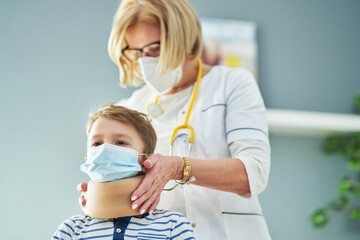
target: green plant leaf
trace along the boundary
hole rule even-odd
[[[352,171],[359,171],[360,169],[360,159],[352,158],[347,162],[347,168]]]
[[[320,228],[326,226],[329,220],[329,218],[325,209],[321,208],[322,209],[317,209],[312,215],[311,217],[311,221],[314,227],[316,228]]]
[[[342,196],[339,197],[338,202],[341,201],[342,203],[345,197],[342,195],[346,195],[351,190],[353,183],[351,179],[347,178],[344,178],[339,182],[338,189],[339,192]]]
[[[357,209],[353,209],[350,213],[350,218],[353,219],[360,219],[360,208],[355,208]]]
[[[323,144],[322,148],[324,153],[329,154],[336,152],[342,149],[342,140],[340,135],[338,134],[334,134],[326,138]]]
[[[345,195],[341,195],[335,200],[331,202],[330,201],[329,208],[335,211],[342,211],[348,208],[349,206],[349,200]]]
[[[353,187],[352,192],[352,194],[356,197],[360,197],[360,184],[358,183],[357,185]]]

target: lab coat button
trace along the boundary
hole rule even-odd
[[[121,228],[117,228],[116,231],[117,233],[121,233],[122,229],[121,231]]]
[[[194,229],[196,227],[196,223],[192,223],[191,225]]]

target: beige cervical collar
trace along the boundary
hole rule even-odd
[[[134,177],[108,182],[102,183],[98,183],[91,180],[88,184],[87,195],[87,201],[86,205],[83,209],[84,212],[91,217],[96,218],[104,219],[111,218],[115,218],[127,216],[132,216],[139,215],[138,209],[131,209],[131,195],[134,191],[139,185],[144,177],[144,175]]]

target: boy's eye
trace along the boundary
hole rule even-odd
[[[94,147],[96,147],[102,145],[102,143],[100,142],[96,142],[91,145]]]
[[[125,145],[129,145],[125,142],[120,140],[121,141],[117,141],[116,144],[117,145],[124,146]]]

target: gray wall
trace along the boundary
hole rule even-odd
[[[118,71],[107,56],[107,42],[113,15],[118,4],[118,0],[79,0],[75,1],[35,0],[0,0],[0,135],[0,239],[49,239],[61,221],[80,212],[76,185],[88,178],[78,170],[84,159],[86,138],[84,124],[89,110],[108,101],[116,101],[130,95],[131,90],[118,87]],[[351,113],[351,98],[360,91],[360,13],[360,2],[356,0],[286,0],[189,0],[201,16],[231,18],[257,22],[259,27],[259,67],[260,85],[267,107],[274,108],[324,111],[346,113]],[[339,156],[325,157],[320,152],[321,138],[271,135],[272,153],[272,170],[267,190],[260,197],[273,239],[358,239],[360,235],[359,221],[350,221],[341,213],[334,213],[328,228],[321,230],[313,230],[309,222],[309,216],[313,209],[336,196],[336,183],[346,172],[343,161]]]

